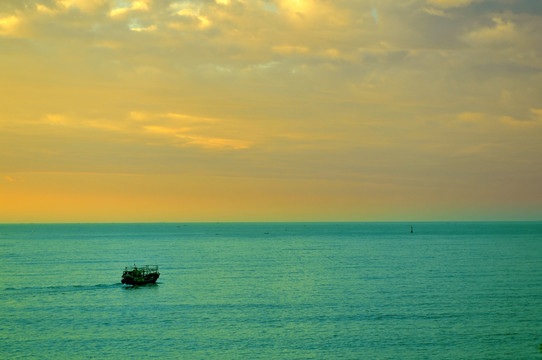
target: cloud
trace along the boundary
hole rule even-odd
[[[60,114],[46,114],[42,119],[43,122],[50,125],[57,125],[68,126],[72,124],[72,123],[68,117],[64,115]]]
[[[109,11],[109,16],[113,17],[113,18],[117,17],[121,17],[131,12],[136,11],[149,11],[149,6],[150,0],[133,0],[130,2],[122,1],[117,3],[117,5]]]
[[[309,53],[310,49],[309,48],[305,46],[285,45],[277,45],[272,47],[272,50],[276,53],[284,55],[299,54],[304,54]]]
[[[176,2],[170,5],[170,7],[174,12],[174,14],[181,20],[177,21],[173,21],[169,23],[170,27],[178,30],[182,30],[194,24],[200,28],[205,28],[210,26],[211,22],[207,16],[201,14],[201,8],[196,4],[188,2]]]
[[[512,117],[513,116],[502,115],[504,116],[499,117],[499,120],[504,124],[510,126],[517,127],[521,127],[533,125],[530,122]]]
[[[432,8],[423,8],[423,11],[427,13],[428,14],[441,17],[448,17],[451,16],[447,14],[444,10]]]
[[[428,3],[435,6],[442,8],[451,8],[460,7],[468,5],[473,1],[471,0],[428,0]]]
[[[80,132],[86,129],[100,131],[104,134],[110,134],[114,137],[128,138],[132,142],[137,142],[142,144],[181,147],[190,147],[203,149],[226,150],[238,150],[251,148],[255,140],[247,140],[235,135],[239,132],[230,124],[222,119],[184,114],[175,112],[153,113],[137,111],[131,111],[123,121],[114,121],[106,119],[95,119],[83,118],[61,114],[47,114],[41,118],[41,124],[49,126],[61,127],[74,132]]]
[[[500,121],[504,124],[516,127],[533,129],[533,127],[539,127],[542,123],[542,109],[532,108],[531,107],[529,115],[531,115],[526,118],[517,118],[510,116],[506,115],[500,117]]]
[[[189,123],[213,123],[218,122],[221,120],[214,118],[198,116],[194,116],[185,114],[173,113],[169,112],[171,113],[166,113],[158,116],[171,119],[178,120]]]
[[[4,175],[4,179],[9,182],[13,183],[14,182],[24,182],[24,178],[20,177],[22,176],[17,176],[13,177],[13,176],[6,175],[5,177]]]
[[[246,141],[233,139],[217,138],[196,136],[182,135],[178,135],[179,138],[188,140],[186,142],[179,145],[183,147],[188,146],[202,147],[201,148],[209,149],[228,150],[228,149],[235,150],[250,149],[250,143]]]
[[[162,126],[150,125],[146,125],[148,126],[143,126],[143,129],[148,132],[154,134],[158,134],[163,135],[161,134],[170,135],[176,135],[181,132],[185,131],[188,129],[180,128],[171,128]]]
[[[293,15],[298,16],[302,16],[310,14],[314,9],[317,5],[311,0],[279,0],[279,3],[282,8],[285,9]]]
[[[41,118],[41,123],[48,125],[68,128],[77,129],[84,129],[88,128],[105,130],[110,131],[119,131],[123,130],[123,125],[110,121],[106,119],[89,119],[72,117],[62,114],[48,114]]]
[[[512,42],[516,39],[518,34],[514,23],[508,20],[504,20],[499,17],[494,17],[492,20],[495,26],[481,28],[473,31],[465,35],[465,40],[472,45],[493,45]]]
[[[465,112],[458,115],[458,119],[463,122],[470,123],[479,123],[487,119],[487,115],[483,113],[471,112]]]
[[[531,114],[534,121],[540,124],[542,124],[542,109],[535,108],[531,108],[533,109],[530,109]]]
[[[120,49],[122,47],[122,43],[118,41],[102,40],[101,40],[94,43],[93,46],[97,48],[101,48],[105,49],[116,50]]]
[[[161,136],[165,139],[167,144],[172,144],[178,147],[196,147],[210,149],[229,150],[227,149],[237,150],[250,148],[251,142],[245,140],[233,138],[214,136],[213,133],[228,132],[228,128],[218,119],[203,117],[198,117],[184,114],[174,113],[166,113],[164,114],[146,114],[142,120],[146,122],[141,127],[147,134]],[[136,117],[142,118],[141,114]],[[208,126],[212,124],[212,129]]]
[[[129,114],[129,118],[138,121],[143,121],[147,119],[148,118],[147,114],[144,113],[139,111],[131,111]]]
[[[157,27],[156,25],[143,26],[137,23],[133,23],[129,25],[131,31],[138,32],[152,32],[156,31]]]
[[[21,22],[21,18],[19,16],[13,15],[8,15],[10,16],[0,17],[0,36],[12,36],[17,35],[18,26],[19,26]]]
[[[235,150],[246,149],[250,148],[250,143],[247,141],[235,139],[211,137],[207,136],[200,136],[191,134],[195,129],[188,127],[177,127],[175,128],[162,126],[150,125],[142,128],[147,132],[156,135],[165,135],[173,142],[175,146],[182,147],[198,147],[208,149],[231,149]]]
[[[36,6],[36,10],[40,13],[48,15],[54,15],[58,12],[44,5],[37,3]]]
[[[76,8],[86,13],[90,13],[94,11],[104,5],[110,2],[109,0],[56,0],[57,5],[66,9]]]

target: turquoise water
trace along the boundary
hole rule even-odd
[[[9,359],[364,359],[542,359],[539,349],[542,339],[542,222],[529,223],[414,223],[414,235],[408,223],[124,224],[36,225],[0,225],[0,358]],[[134,263],[160,265],[161,276],[157,285],[133,288],[120,285],[121,270]]]

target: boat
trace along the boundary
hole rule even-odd
[[[130,267],[126,267],[122,275],[122,284],[131,285],[141,285],[152,284],[156,283],[157,279],[159,278],[160,274],[158,270],[158,265],[147,265],[138,267],[134,263],[134,265]]]

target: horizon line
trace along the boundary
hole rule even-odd
[[[337,221],[329,220],[313,221],[309,220],[305,221],[138,221],[100,222],[0,222],[0,225],[110,225],[161,224],[289,224],[300,224],[335,223],[339,224],[366,223],[403,223],[407,224],[426,223],[533,223],[542,222],[542,219],[538,220],[416,220],[412,221],[404,220],[376,220],[372,221],[362,220],[353,220]]]

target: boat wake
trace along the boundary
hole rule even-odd
[[[159,287],[160,282],[155,282],[157,283],[153,283],[138,285],[130,285],[126,284],[122,285],[122,288],[126,290],[146,289],[155,289]]]
[[[119,288],[123,285],[119,282],[112,284],[105,284],[85,285],[81,284],[69,285],[60,285],[42,286],[22,287],[18,288],[10,287],[5,288],[4,291],[9,292],[44,292],[48,293],[61,292],[90,291],[95,291],[105,289]]]

